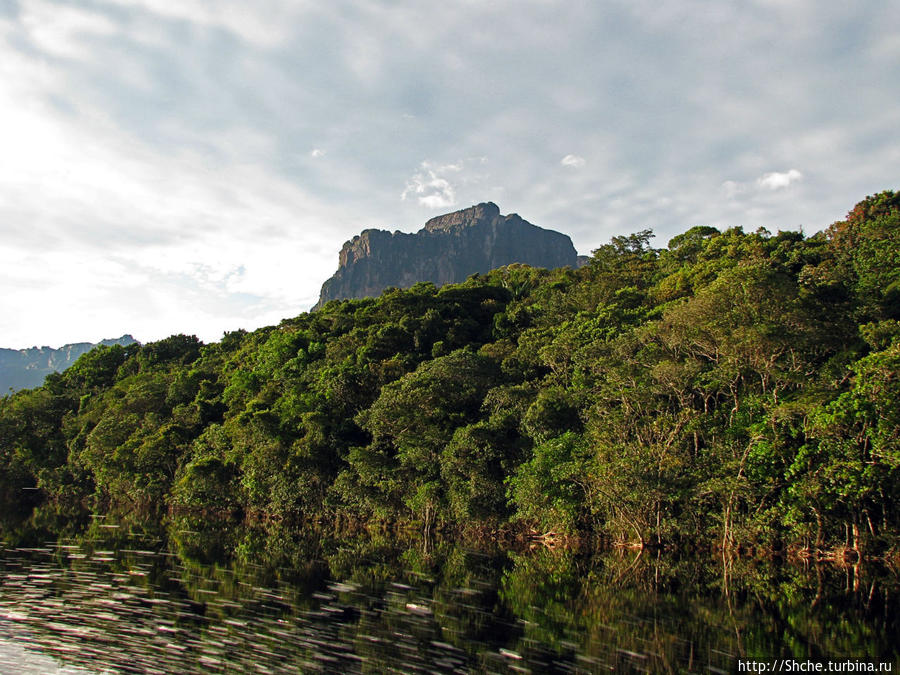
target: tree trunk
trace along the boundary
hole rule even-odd
[[[814,508],[813,509],[816,518],[817,526],[815,544],[814,548],[817,551],[821,550],[824,542],[823,539],[823,520],[821,514],[818,509]]]

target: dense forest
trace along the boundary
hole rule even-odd
[[[595,536],[626,545],[741,546],[816,553],[850,548],[864,555],[898,551],[900,540],[900,193],[888,191],[865,199],[842,220],[816,235],[696,226],[655,249],[650,230],[614,238],[579,269],[542,270],[514,264],[442,289],[423,282],[407,290],[390,289],[377,299],[335,301],[273,327],[229,333],[212,345],[182,334],[147,345],[100,347],[36,388],[0,398],[0,511],[25,510],[42,501],[100,509],[122,505],[324,523],[405,523],[429,530],[530,532],[575,537]]]

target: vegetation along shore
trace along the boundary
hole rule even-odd
[[[550,541],[596,537],[627,546],[668,546],[789,551],[802,556],[896,557],[900,543],[900,194],[889,191],[864,199],[845,218],[816,235],[695,226],[655,249],[650,230],[611,239],[583,267],[546,270],[514,264],[440,288],[425,282],[406,290],[390,289],[376,299],[334,300],[274,327],[230,333],[208,345],[183,334],[149,344],[100,346],[37,388],[0,398],[0,511],[22,513],[40,502],[103,508],[126,505],[326,523],[403,524],[427,531],[532,532]]]

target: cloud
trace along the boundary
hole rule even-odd
[[[766,172],[753,181],[749,182],[743,182],[731,180],[727,180],[721,183],[720,190],[727,199],[732,200],[743,197],[752,197],[780,191],[802,180],[804,176],[798,169],[791,169],[784,172]]]
[[[463,162],[434,166],[430,162],[426,161],[421,164],[421,170],[414,174],[408,181],[406,187],[401,195],[401,200],[405,200],[410,196],[415,196],[419,204],[431,209],[445,208],[453,206],[457,203],[457,196],[456,189],[444,175],[449,172],[458,174],[463,168]]]
[[[95,11],[69,6],[60,6],[55,3],[43,0],[31,0],[22,3],[20,21],[32,43],[46,53],[59,57],[77,59],[89,58],[92,42],[114,34],[118,28],[111,19]]]
[[[7,346],[92,339],[130,331],[143,340],[176,330],[214,335],[219,326],[253,328],[277,315],[290,316],[314,303],[320,283],[334,271],[341,243],[366,227],[419,227],[435,210],[492,200],[536,224],[570,233],[579,251],[590,251],[615,236],[651,226],[663,240],[694,224],[792,227],[802,222],[808,231],[838,219],[862,196],[898,186],[900,151],[889,139],[896,127],[893,74],[900,68],[899,3],[719,3],[640,0],[563,4],[534,0],[475,3],[360,2],[155,0],[0,0],[0,335]],[[100,329],[102,313],[123,330]]]
[[[251,328],[297,314],[314,303],[320,283],[334,271],[334,260],[343,234],[335,234],[336,223],[355,222],[340,209],[273,168],[279,147],[264,130],[232,123],[228,128],[191,130],[187,119],[180,119],[183,148],[149,142],[121,125],[64,75],[72,62],[34,61],[27,54],[0,46],[0,144],[5,150],[0,163],[0,289],[0,334],[6,347],[100,339],[129,332],[142,340],[158,339],[174,332],[197,333],[203,340],[216,340],[224,329]],[[77,53],[79,68],[88,53]],[[58,106],[50,95],[71,105]],[[71,25],[93,25],[76,19]]]
[[[721,184],[721,189],[726,198],[730,199],[746,191],[746,185],[728,179]]]
[[[293,21],[309,8],[307,2],[296,2],[285,3],[278,0],[258,0],[252,7],[241,0],[222,0],[212,5],[204,0],[180,0],[174,3],[167,0],[104,0],[109,4],[142,11],[169,21],[184,22],[204,28],[225,30],[247,42],[262,47],[271,47],[279,44],[288,38]]]
[[[762,188],[770,190],[779,190],[787,187],[803,178],[803,174],[799,171],[795,169],[791,169],[786,172],[772,172],[764,174],[757,179],[757,184]]]

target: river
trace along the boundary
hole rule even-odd
[[[507,550],[491,542],[462,542],[374,532],[336,538],[273,523],[255,526],[182,517],[159,522],[91,516],[80,524],[44,522],[6,530],[0,557],[0,671],[34,673],[276,673],[315,672],[366,673],[454,672],[467,673],[736,672],[741,661],[783,659],[897,664],[900,584],[895,573],[876,565],[857,566],[815,565],[745,557],[725,561],[715,556],[533,548]]]

